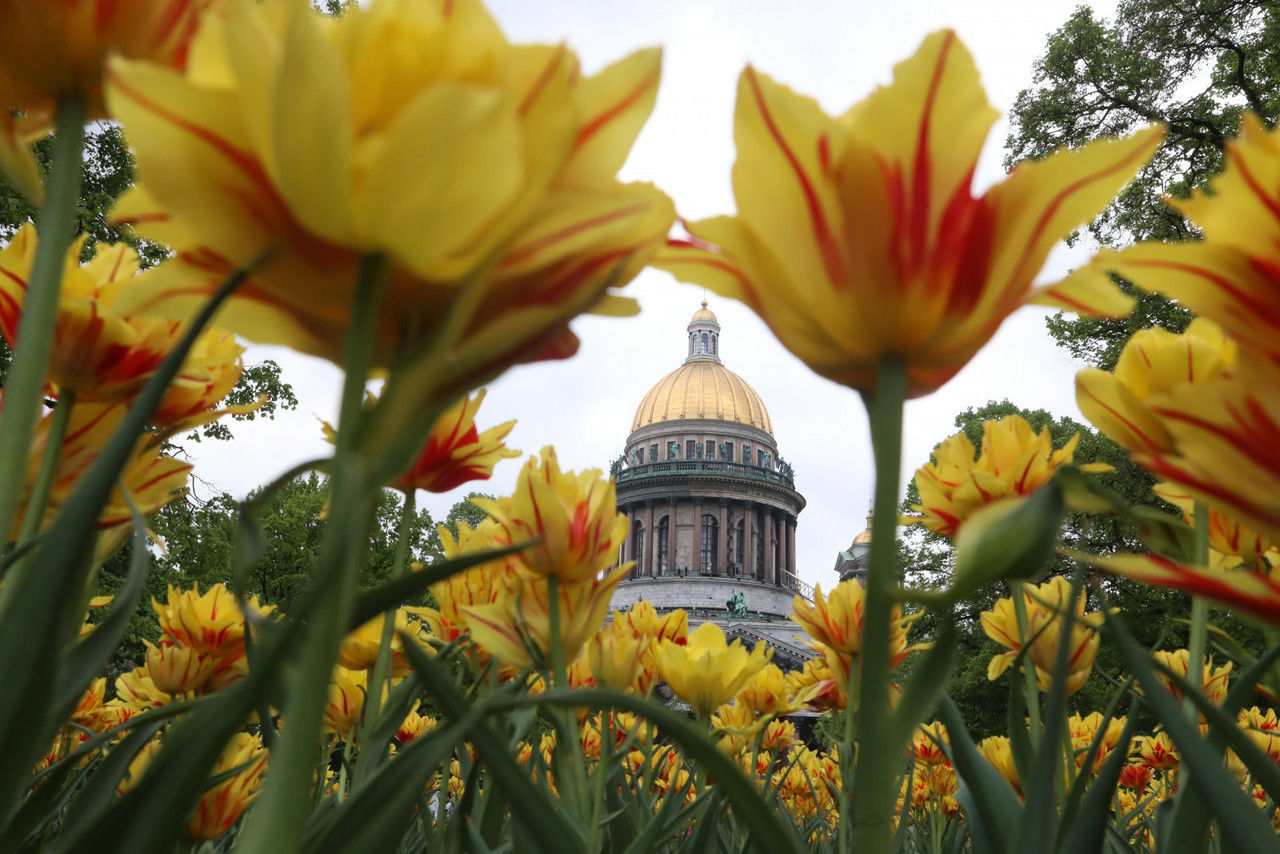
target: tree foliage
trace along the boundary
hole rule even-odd
[[[145,641],[155,641],[160,633],[149,598],[163,599],[169,586],[188,588],[198,584],[202,591],[215,584],[231,582],[231,564],[241,503],[225,492],[200,503],[188,497],[167,504],[150,519],[152,528],[164,547],[154,550],[143,606],[135,616],[111,667],[117,673],[142,662]],[[328,483],[323,477],[313,474],[290,481],[259,507],[256,519],[266,549],[245,580],[246,592],[269,604],[286,606],[309,582],[325,523],[323,513],[328,497]],[[390,576],[404,501],[398,492],[386,490],[379,504],[360,585],[369,588]],[[428,510],[417,508],[410,524],[410,560],[429,564],[442,559],[443,553],[435,522]],[[123,583],[130,555],[128,547],[111,558],[102,568],[96,594],[115,593]],[[477,525],[486,515],[469,501],[474,492],[451,507],[445,524],[455,526],[458,520]]]
[[[1005,164],[1008,169],[1023,161],[1042,157],[1060,146],[1077,147],[1102,137],[1123,135],[1155,121],[1169,128],[1165,141],[1143,172],[1088,228],[1094,239],[1105,245],[1119,245],[1136,240],[1178,241],[1199,238],[1195,227],[1160,199],[1166,196],[1183,199],[1204,186],[1222,168],[1224,144],[1237,132],[1243,111],[1252,110],[1271,126],[1280,114],[1280,3],[1270,0],[1120,0],[1112,22],[1099,17],[1091,8],[1082,5],[1049,38],[1043,55],[1034,63],[1033,84],[1020,93],[1011,112]],[[1140,301],[1133,315],[1120,319],[1076,318],[1058,315],[1048,319],[1050,334],[1074,356],[1104,369],[1112,369],[1127,338],[1138,329],[1156,325],[1180,332],[1191,319],[1186,311],[1159,296],[1134,292]]]
[[[1057,417],[1045,410],[1025,410],[1007,400],[965,410],[955,417],[955,428],[964,431],[977,448],[981,446],[982,422],[1015,414],[1023,417],[1036,431],[1048,427],[1055,449],[1079,434],[1074,460],[1078,463],[1105,463],[1114,469],[1094,476],[1104,486],[1120,494],[1131,504],[1148,504],[1177,512],[1153,494],[1154,477],[1130,460],[1127,453],[1108,438],[1068,417]],[[1002,581],[957,606],[951,616],[960,629],[957,639],[959,665],[949,689],[976,737],[1004,732],[1008,697],[1008,675],[994,683],[987,680],[987,662],[1004,649],[986,636],[978,615],[992,608],[996,599],[1010,595],[1009,586]],[[1091,604],[1096,608],[1098,592],[1122,612],[1134,636],[1143,644],[1175,648],[1186,644],[1185,620],[1190,610],[1185,595],[1097,574],[1088,580],[1096,595]],[[901,565],[908,569],[907,582],[918,587],[944,587],[950,577],[954,554],[950,539],[915,525],[902,540]],[[1129,525],[1112,517],[1070,513],[1065,523],[1061,540],[1073,549],[1099,554],[1146,550],[1137,532]],[[1073,708],[1088,711],[1106,707],[1115,688],[1114,676],[1126,670],[1116,649],[1104,643],[1099,652],[1092,677],[1072,700]],[[1250,648],[1261,648],[1259,632],[1224,613],[1214,621]],[[936,635],[935,614],[921,617],[912,636],[927,638]],[[1069,575],[1074,568],[1073,562],[1059,556],[1046,570],[1046,574]],[[912,515],[920,497],[912,480],[901,511]]]

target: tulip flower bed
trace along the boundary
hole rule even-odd
[[[0,849],[7,851],[948,851],[1280,851],[1280,579],[1280,136],[1247,114],[1213,191],[1176,204],[1203,230],[1203,241],[1105,251],[1059,284],[1031,287],[1053,244],[1095,216],[1160,145],[1160,128],[1048,156],[974,198],[969,179],[995,114],[955,33],[935,33],[875,92],[838,118],[750,67],[741,76],[735,121],[737,214],[692,222],[674,239],[675,205],[657,188],[615,179],[656,98],[661,54],[642,50],[589,77],[566,46],[512,45],[477,0],[376,0],[333,19],[289,0],[92,0],[40,3],[0,0],[0,168],[41,210],[0,252],[0,334],[13,349],[0,418],[0,529],[10,532],[0,566]],[[612,593],[631,565],[616,563],[626,529],[611,482],[598,471],[564,472],[550,447],[527,459],[512,495],[479,503],[487,519],[443,534],[445,559],[426,567],[409,561],[408,525],[417,490],[444,491],[491,476],[512,424],[477,428],[483,385],[516,363],[571,356],[570,319],[586,311],[628,315],[636,306],[617,291],[648,264],[750,305],[800,360],[864,398],[877,465],[869,575],[793,605],[814,657],[793,673],[682,611],[608,611]],[[142,601],[150,554],[146,517],[182,492],[191,466],[165,454],[166,438],[217,418],[241,371],[239,336],[333,360],[345,375],[332,455],[284,474],[266,493],[307,471],[324,470],[331,493],[313,578],[286,608],[260,603],[246,588],[264,537],[246,501],[223,584]],[[1113,372],[1081,371],[1076,390],[1085,416],[1162,481],[1157,490],[1181,515],[1137,510],[1096,484],[1090,467],[1015,416],[986,424],[980,446],[957,434],[916,473],[916,523],[954,539],[955,573],[942,590],[906,587],[896,550],[903,404],[948,382],[1023,302],[1122,316],[1131,305],[1111,275],[1174,298],[1199,315],[1185,333],[1138,331]],[[137,160],[138,180],[113,215],[172,253],[150,270],[125,246],[88,247],[72,236],[85,122],[119,120]],[[958,605],[1005,584],[980,626],[1001,647],[987,674],[1008,684],[1007,733],[976,742],[949,696]],[[1105,572],[1190,595],[1188,647],[1143,649],[1106,598]],[[1044,578],[1067,512],[1114,515],[1144,532],[1147,554],[1072,554],[1073,573]],[[403,492],[405,521],[390,580],[359,590],[374,509],[384,488]],[[101,675],[134,612],[152,608],[162,633],[135,668],[110,681]],[[1257,622],[1268,644],[1259,655],[1212,634],[1211,607]],[[124,587],[111,599],[90,596],[101,563],[127,543],[133,547]],[[1104,677],[1115,687],[1108,707],[1069,715],[1068,696]],[[834,716],[830,743],[804,742],[790,717],[803,709]],[[52,165],[42,182],[29,144],[55,130]],[[1096,673],[1102,644],[1123,657],[1124,672]]]

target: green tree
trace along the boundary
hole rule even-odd
[[[163,599],[169,585],[186,589],[198,584],[202,591],[216,583],[228,583],[241,503],[221,492],[203,503],[186,496],[165,506],[152,517],[150,526],[165,547],[154,551],[142,606],[134,617],[111,666],[112,674],[136,667],[144,657],[144,641],[155,641],[160,633],[149,599]],[[285,606],[308,584],[325,522],[321,517],[328,495],[327,480],[312,473],[289,482],[259,508],[257,518],[266,548],[247,577],[246,590],[264,603]],[[401,493],[386,490],[378,507],[365,567],[360,578],[361,587],[370,587],[387,578],[392,568],[403,504]],[[427,510],[416,508],[410,529],[410,560],[430,564],[444,557],[435,521]],[[100,571],[95,594],[117,593],[123,583],[131,552],[127,547],[112,557]],[[459,519],[473,525],[485,517],[469,500],[470,496],[451,507],[446,524],[454,526]],[[429,593],[410,604],[430,603]]]
[[[1132,504],[1146,504],[1177,512],[1153,494],[1154,477],[1132,462],[1125,451],[1109,439],[1068,417],[1057,417],[1045,410],[1024,410],[1006,400],[968,409],[956,416],[955,428],[964,431],[977,448],[981,444],[983,421],[1020,414],[1036,431],[1047,427],[1056,449],[1076,435],[1080,436],[1074,457],[1076,463],[1105,463],[1114,470],[1092,476]],[[977,737],[1004,732],[1009,689],[1007,676],[992,684],[986,677],[987,662],[1004,649],[986,636],[978,615],[991,608],[997,598],[1010,596],[1010,586],[1000,581],[959,605],[951,615],[959,629],[957,641],[959,666],[949,689]],[[1154,588],[1104,575],[1090,575],[1089,584],[1117,607],[1136,638],[1147,646],[1162,640],[1166,648],[1186,645],[1186,630],[1180,621],[1189,615],[1188,598],[1176,592]],[[1113,517],[1071,513],[1063,525],[1062,542],[1073,549],[1098,554],[1146,550],[1136,530]],[[953,567],[954,552],[949,538],[915,526],[904,536],[901,559],[910,583],[923,587],[944,587]],[[1085,712],[1106,707],[1117,678],[1125,669],[1117,652],[1104,642],[1098,654],[1093,675],[1071,702],[1074,709]],[[1261,639],[1256,630],[1221,612],[1213,622],[1257,650]],[[912,636],[926,639],[936,636],[935,615],[926,615],[919,620]],[[1073,563],[1060,556],[1047,566],[1044,574],[1070,574]],[[913,479],[908,488],[902,511],[913,514],[920,498]]]
[[[1160,199],[1167,195],[1182,199],[1206,185],[1222,166],[1224,145],[1237,131],[1243,110],[1252,110],[1271,126],[1280,114],[1280,4],[1272,0],[1120,0],[1112,23],[1082,5],[1048,39],[1044,54],[1035,62],[1032,85],[1020,93],[1011,112],[1005,163],[1007,169],[1063,146],[1077,147],[1099,138],[1122,135],[1155,121],[1168,126],[1166,139],[1142,174],[1088,227],[1092,236],[1105,246],[1145,239],[1176,241],[1199,238],[1195,227]],[[1128,290],[1140,299],[1132,315],[1119,319],[1077,318],[1059,314],[1047,320],[1051,336],[1072,355],[1104,369],[1111,369],[1129,336],[1138,329],[1159,325],[1176,332],[1186,327],[1191,315],[1163,297]]]

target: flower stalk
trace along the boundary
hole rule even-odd
[[[886,851],[890,843],[897,759],[902,750],[890,740],[890,656],[893,589],[898,583],[896,532],[901,459],[903,412],[908,388],[906,363],[899,356],[882,357],[877,366],[875,391],[863,394],[869,418],[875,468],[875,483],[871,544],[866,585],[866,600],[858,692],[858,747],[851,789],[853,833],[858,850]]]
[[[13,360],[6,376],[3,416],[0,420],[0,533],[7,537],[17,513],[32,435],[40,414],[45,376],[53,345],[55,320],[59,305],[64,259],[76,229],[76,207],[81,189],[83,129],[88,113],[83,95],[65,94],[58,101],[54,144],[45,203],[38,214],[38,237]]]
[[[38,473],[30,494],[17,544],[22,545],[35,536],[39,529],[52,488],[75,401],[75,391],[65,390],[60,394],[52,414],[46,443]]]

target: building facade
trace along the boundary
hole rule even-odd
[[[806,502],[795,488],[792,470],[779,453],[768,412],[758,393],[743,379],[725,367],[720,357],[720,324],[704,302],[687,326],[687,354],[682,364],[655,384],[638,406],[623,454],[611,464],[620,511],[626,514],[629,533],[619,558],[636,564],[614,595],[613,608],[626,608],[643,598],[661,610],[679,607],[689,610],[695,622],[711,618],[745,640],[768,640],[784,663],[795,665],[809,655],[793,638],[799,627],[788,619],[796,594],[812,598],[812,589],[798,578],[796,560],[797,519]]]

